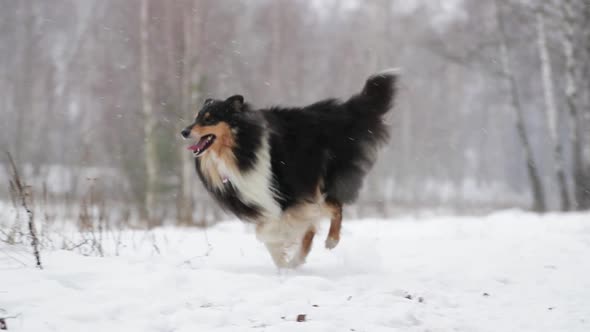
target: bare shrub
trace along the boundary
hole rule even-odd
[[[37,268],[42,269],[42,266],[39,247],[39,240],[36,232],[35,225],[34,204],[32,190],[31,192],[30,187],[23,182],[21,178],[16,165],[10,153],[6,152],[8,158],[12,168],[10,184],[11,191],[13,191],[16,198],[21,207],[25,210],[28,218],[27,223],[29,234]]]

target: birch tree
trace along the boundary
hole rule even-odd
[[[272,13],[270,19],[271,21],[272,33],[270,52],[270,57],[271,72],[270,77],[272,81],[271,91],[275,95],[281,92],[281,80],[280,76],[281,66],[281,45],[282,37],[281,39],[282,28],[281,24],[282,18],[282,10],[283,4],[281,0],[276,0],[271,6]]]
[[[193,0],[183,14],[183,27],[184,46],[182,52],[182,63],[180,77],[181,105],[182,113],[189,119],[194,116],[195,102],[198,98],[198,93],[197,53],[200,46],[200,26],[199,15],[202,15],[202,2],[198,0]],[[193,201],[194,179],[194,164],[193,157],[183,148],[179,150],[181,163],[180,180],[181,187],[179,201],[178,213],[180,221],[187,224],[192,224],[193,220],[192,214],[194,199]]]
[[[560,196],[561,211],[567,211],[571,209],[571,205],[568,192],[567,180],[565,173],[563,150],[558,131],[560,118],[555,99],[553,82],[555,81],[550,55],[548,48],[547,41],[546,26],[545,22],[547,13],[544,2],[538,5],[535,11],[537,34],[537,45],[540,58],[542,73],[543,92],[547,122],[549,132],[550,140],[552,144],[554,169],[558,184]]]
[[[561,40],[564,58],[565,58],[565,81],[564,90],[569,122],[570,130],[569,140],[573,157],[573,170],[575,199],[576,209],[586,209],[590,208],[590,176],[584,162],[583,153],[583,145],[584,133],[583,120],[578,109],[577,102],[579,88],[576,76],[576,72],[580,72],[582,67],[576,57],[576,40],[575,42],[576,18],[574,12],[574,0],[562,0],[559,5],[561,10],[561,24],[562,36]]]
[[[544,189],[539,172],[534,160],[533,150],[529,140],[525,124],[523,110],[520,99],[517,82],[513,72],[509,54],[508,43],[508,37],[505,25],[504,16],[501,5],[501,1],[495,0],[495,10],[496,18],[500,40],[500,53],[502,68],[502,73],[507,85],[509,91],[511,107],[515,114],[516,118],[516,127],[519,139],[525,154],[525,159],[528,176],[532,187],[533,201],[533,209],[538,212],[543,212],[547,210]]]
[[[141,0],[140,11],[140,79],[142,106],[144,121],[145,150],[144,154],[146,174],[146,185],[144,207],[146,219],[153,227],[154,219],[153,209],[155,208],[155,198],[157,187],[157,171],[158,166],[156,142],[154,135],[156,120],[152,103],[153,99],[150,78],[149,49],[149,4],[148,0]]]
[[[16,123],[16,128],[14,140],[15,162],[19,168],[23,160],[22,153],[25,147],[23,142],[26,138],[25,133],[26,117],[32,113],[34,105],[33,100],[33,93],[35,80],[33,71],[38,49],[38,35],[36,29],[37,16],[35,14],[35,10],[36,4],[32,1],[21,1],[17,13],[17,17],[21,16],[22,22],[16,30],[22,43],[22,49],[16,49],[21,53],[19,72],[17,83],[15,105],[16,114],[17,118]]]

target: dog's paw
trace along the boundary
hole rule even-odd
[[[329,236],[328,238],[327,236],[325,243],[325,247],[328,249],[332,249],[336,247],[339,242],[339,238]]]

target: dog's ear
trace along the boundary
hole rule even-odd
[[[206,98],[203,104],[204,106],[212,102],[214,100],[211,98]]]
[[[234,95],[230,97],[225,101],[227,102],[232,106],[233,110],[237,111],[241,111],[243,107],[244,101],[244,97],[241,95]]]

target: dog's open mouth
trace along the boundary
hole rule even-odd
[[[190,146],[187,149],[192,151],[194,156],[197,157],[203,154],[213,143],[216,138],[214,134],[210,134],[202,137],[200,139],[197,143]]]

